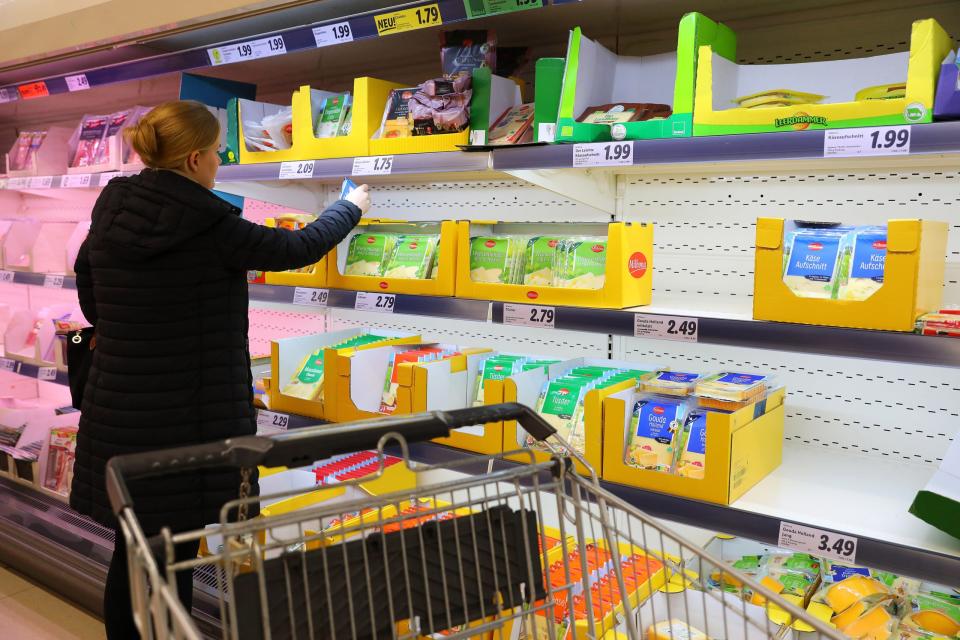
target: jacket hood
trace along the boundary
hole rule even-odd
[[[202,233],[229,215],[241,216],[241,210],[217,196],[211,191],[191,180],[172,171],[147,169],[134,176],[113,179],[102,192],[94,208],[90,234],[94,240],[102,243],[118,255],[130,260],[146,260],[169,251]]]

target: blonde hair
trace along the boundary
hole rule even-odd
[[[124,135],[127,142],[140,157],[146,166],[157,169],[175,169],[180,167],[192,152],[203,150],[216,146],[219,140],[220,128],[217,118],[201,103],[189,100],[181,100],[167,102],[159,105],[144,115],[136,124],[124,129]]]

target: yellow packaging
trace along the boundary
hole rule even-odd
[[[325,255],[320,261],[312,265],[296,271],[278,272],[265,272],[265,283],[269,284],[318,288],[327,286],[327,259]],[[266,218],[265,226],[277,229],[279,218]]]
[[[779,218],[759,218],[757,224],[753,319],[810,324],[899,331],[913,331],[916,318],[925,313],[938,310],[941,305],[944,278],[948,223],[914,219],[896,219],[887,221],[887,250],[883,285],[866,300],[837,300],[798,297],[782,280],[784,220]]]

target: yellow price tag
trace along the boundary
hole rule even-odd
[[[382,36],[435,26],[442,24],[442,18],[439,6],[436,2],[428,5],[392,12],[386,13],[375,16],[375,22],[378,35]]]

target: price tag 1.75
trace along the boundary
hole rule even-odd
[[[258,410],[257,417],[257,428],[276,429],[286,430],[289,424],[289,415],[281,413],[263,410]]]
[[[688,342],[698,342],[699,318],[637,313],[634,317],[634,336],[638,337]]]
[[[384,313],[394,313],[396,298],[395,294],[389,294],[366,292],[357,292],[355,303],[355,310],[368,311],[372,311]]]
[[[312,178],[314,173],[315,161],[311,160],[303,161],[289,161],[281,162],[278,178],[282,180],[287,179],[305,179]]]
[[[551,329],[555,328],[556,313],[554,307],[548,306],[529,305],[509,303],[503,304],[503,323],[507,325],[522,326]]]
[[[777,546],[786,549],[809,553],[819,556],[855,564],[858,542],[858,538],[848,535],[784,521],[781,521]]]
[[[320,26],[312,29],[316,44],[318,48],[349,42],[353,42],[353,34],[349,21],[338,22],[338,23]]]
[[[300,287],[296,287],[294,293],[293,300],[293,304],[305,306],[309,306],[326,307],[329,299],[329,290],[323,289]]]
[[[868,156],[901,155],[909,154],[912,134],[910,125],[882,127],[842,129],[828,130],[824,131],[824,157],[847,157]]]
[[[573,157],[572,164],[573,168],[586,167],[631,165],[633,161],[633,142],[625,142],[591,143],[582,143],[573,145]]]
[[[386,175],[392,173],[392,169],[394,157],[389,156],[356,157],[354,160],[351,175],[355,176],[368,175]]]

